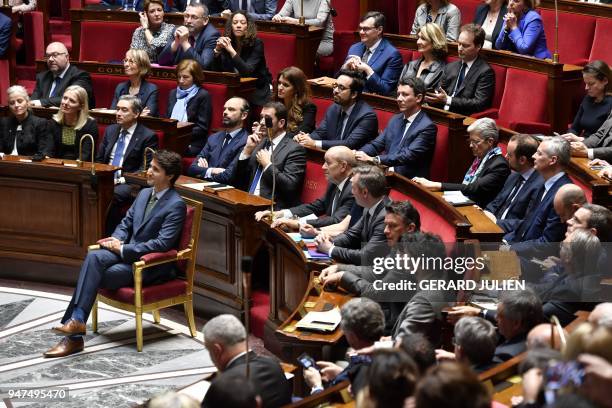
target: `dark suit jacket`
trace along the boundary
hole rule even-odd
[[[333,241],[334,247],[332,251],[331,256],[335,261],[355,265],[370,265],[374,257],[385,256],[389,250],[384,232],[384,220],[386,213],[385,205],[389,203],[389,198],[385,196],[383,200],[375,210],[373,216],[369,217],[367,231],[364,227],[364,219],[368,210],[364,209],[363,214],[359,221],[343,233],[337,236]]]
[[[184,59],[193,59],[199,62],[203,69],[210,69],[213,58],[213,50],[216,46],[216,42],[220,35],[219,31],[214,27],[212,23],[208,23],[197,37],[195,45],[184,52],[181,46],[177,47],[177,52],[173,53],[171,48],[173,41],[168,41],[167,45],[159,55],[158,60],[158,64],[169,66],[176,65]],[[174,31],[171,38],[174,39]]]
[[[377,93],[383,95],[390,95],[396,90],[399,77],[403,67],[403,61],[400,53],[387,39],[383,38],[373,54],[369,58],[367,63],[375,72],[367,79],[364,91],[367,92]],[[360,42],[352,45],[348,52],[347,58],[351,55],[362,57],[366,50],[365,45]]]
[[[584,144],[589,148],[593,148],[594,149],[593,153],[595,158],[600,158],[610,162],[612,162],[612,112],[597,131],[584,140]]]
[[[522,256],[526,256],[538,250],[538,245],[549,243],[561,242],[564,238],[566,228],[566,224],[561,222],[559,215],[555,212],[553,204],[555,194],[561,186],[572,183],[571,179],[565,173],[561,178],[556,181],[542,199],[540,193],[544,187],[543,185],[528,207],[525,218],[520,222],[515,230],[505,235],[504,239],[511,244],[511,248]]]
[[[62,126],[53,119],[49,119],[47,123],[47,129],[54,143],[54,153],[53,157],[73,160],[78,159],[79,149],[79,144],[82,137],[86,134],[91,134],[95,142],[94,147],[98,140],[98,128],[96,120],[90,117],[81,129],[76,131],[76,135],[74,144],[70,146],[61,144],[62,136]],[[84,139],[82,147],[82,161],[90,161],[92,148],[91,141],[88,139]]]
[[[529,204],[542,185],[544,181],[537,171],[534,171],[524,183],[521,189],[510,205],[505,219],[499,219],[502,215],[501,209],[508,198],[517,182],[522,176],[517,172],[513,172],[508,178],[501,191],[494,200],[487,205],[486,210],[491,212],[498,218],[497,223],[504,231],[508,232],[513,228],[512,225],[514,225],[524,218]]]
[[[490,65],[479,56],[474,62],[465,77],[461,85],[452,99],[450,111],[465,115],[470,115],[474,113],[483,111],[491,107],[494,93],[495,81],[495,74]],[[454,88],[457,81],[461,66],[461,59],[446,65],[441,83],[442,87],[450,97],[453,92]]]
[[[260,395],[262,399],[262,404],[264,408],[271,408],[283,406],[291,402],[292,389],[291,385],[287,380],[281,367],[278,361],[270,357],[261,356],[251,351],[249,355],[249,364],[250,380],[254,386],[256,394]],[[223,371],[222,375],[228,374],[241,375],[246,376],[246,356],[243,355],[230,363]]]
[[[271,75],[267,67],[264,50],[264,42],[257,38],[252,46],[243,46],[239,53],[232,58],[229,55],[225,50],[221,51],[218,55],[214,55],[211,69],[215,71],[230,72],[238,71],[241,77],[252,77],[257,78],[255,84],[255,91],[249,97],[249,101],[258,106],[264,105],[270,97],[270,85],[272,81]]]
[[[425,290],[416,292],[412,298],[407,302],[397,319],[394,327],[392,337],[396,339],[407,334],[418,332],[426,336],[435,347],[440,345],[440,335],[443,322],[442,309],[451,305],[449,300],[453,298],[449,292],[438,290]]]
[[[484,165],[484,168],[476,179],[471,184],[449,183],[442,183],[442,190],[458,190],[460,191],[482,208],[486,208],[489,202],[493,200],[499,192],[510,174],[510,168],[505,158],[501,154],[489,159]]]
[[[207,160],[209,167],[225,168],[225,171],[212,177],[213,181],[226,184],[231,182],[237,161],[246,143],[248,134],[243,128],[228,144],[223,150],[221,149],[225,135],[225,131],[217,132],[209,137],[204,147],[192,163],[187,172],[188,175],[194,177],[205,178],[207,167],[201,167],[197,165],[199,157]]]
[[[507,5],[503,4],[499,12],[497,20],[491,38],[492,46],[495,50],[495,44],[500,31],[502,30],[504,22],[504,17],[507,12]],[[489,5],[485,4],[482,4],[477,7],[473,22],[474,23],[482,26],[485,20],[490,9]]]
[[[211,121],[212,111],[212,102],[209,94],[205,89],[200,88],[195,96],[188,101],[187,106],[187,118],[189,122],[194,123],[192,131],[191,147],[197,149],[202,149],[206,142]],[[167,116],[169,118],[176,103],[176,95],[177,91],[176,88],[169,92]]]
[[[325,117],[317,129],[310,134],[313,139],[322,141],[322,148],[326,150],[333,146],[346,146],[352,149],[358,149],[376,136],[378,132],[378,122],[376,114],[370,106],[364,101],[359,99],[356,103],[348,118],[342,140],[336,139],[337,129],[341,124],[339,121],[341,110],[340,105],[334,103],[326,110]]]
[[[337,185],[329,182],[327,189],[323,197],[317,199],[311,203],[306,203],[295,207],[289,208],[292,214],[302,217],[312,214],[319,216],[318,218],[307,222],[314,227],[318,228],[338,223],[344,219],[349,213],[355,201],[351,189],[352,183],[348,179],[344,185],[336,204],[335,211],[332,213],[333,198],[337,190]]]
[[[7,50],[10,44],[11,34],[11,25],[12,27],[11,19],[5,15],[0,13],[0,57],[3,57]]]
[[[500,363],[508,360],[512,358],[525,351],[526,351],[526,343],[527,333],[517,336],[514,338],[509,340],[505,340],[496,347],[493,359],[494,363]]]
[[[146,146],[156,150],[158,146],[158,139],[155,133],[143,125],[138,124],[132,136],[123,156],[122,171],[124,173],[136,172],[142,169],[144,153]],[[102,163],[109,163],[112,150],[120,134],[121,128],[119,124],[113,124],[106,128],[102,143],[96,155],[96,161]],[[152,158],[151,153],[147,153],[147,164]]]
[[[21,137],[17,140],[17,148],[19,155],[30,156],[39,153],[52,157],[54,150],[54,145],[53,140],[47,129],[47,120],[38,117],[30,112],[25,120],[21,123],[22,131]],[[10,154],[13,150],[16,134],[16,129],[19,124],[14,116],[8,116],[0,119],[0,151],[6,154]]]
[[[288,208],[301,204],[300,199],[306,165],[306,149],[293,141],[289,135],[285,135],[274,149],[273,156],[273,161],[275,168],[276,185],[275,196],[275,209]],[[243,190],[248,192],[259,165],[256,158],[257,152],[264,146],[263,141],[253,152],[248,159],[238,160],[234,177],[234,185]],[[262,175],[260,181],[260,197],[271,198],[273,177],[271,165]]]
[[[54,76],[52,72],[48,70],[41,72],[36,75],[36,85],[31,97],[32,100],[40,100],[43,107],[55,106],[59,106],[64,92],[67,87],[73,85],[78,85],[82,87],[86,90],[89,97],[89,109],[95,108],[95,101],[91,78],[88,73],[79,69],[74,65],[70,65],[63,78],[56,89],[55,96],[49,99],[49,94],[54,80]]]
[[[406,177],[411,178],[416,176],[423,177],[429,177],[429,172],[435,148],[437,128],[425,112],[421,110],[409,127],[403,139],[404,125],[404,113],[399,113],[393,116],[385,129],[376,139],[364,146],[361,150],[370,156],[379,156],[382,165],[394,167],[394,171]]]
[[[276,12],[277,6],[277,0],[251,0],[249,10],[247,10],[252,18],[256,20],[270,20]],[[223,0],[224,5],[223,10],[228,9],[233,12],[241,9],[240,5],[242,1],[238,0]]]
[[[143,108],[150,108],[150,116],[156,117],[159,116],[158,105],[158,99],[159,95],[158,86],[143,79],[141,83],[139,91],[136,96],[140,99]],[[111,103],[110,109],[116,109],[119,98],[123,95],[129,95],[130,81],[120,82],[116,87],[113,99]]]

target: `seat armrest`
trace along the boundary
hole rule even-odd
[[[538,134],[551,135],[551,127],[549,124],[538,122],[510,122],[510,128],[520,133],[534,134]]]
[[[494,119],[498,118],[499,109],[495,108],[491,108],[484,111],[475,113],[471,115],[470,116],[470,117],[477,118],[482,118],[486,117]]]
[[[150,266],[153,264],[157,264],[164,263],[177,260],[177,250],[174,249],[166,252],[157,252],[151,253],[144,255],[139,260],[143,262],[145,267]]]

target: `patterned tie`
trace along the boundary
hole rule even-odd
[[[338,186],[335,190],[335,193],[332,202],[331,213],[328,215],[332,216],[334,213],[336,209],[341,193],[341,191],[339,187]]]
[[[223,151],[227,145],[228,145],[231,140],[231,136],[230,133],[226,133],[222,144],[221,151]]]
[[[254,194],[254,193],[263,173],[263,169],[261,165],[258,165],[256,172],[251,185],[249,189],[249,194]],[[266,140],[262,149],[266,149],[270,147],[271,145],[269,141],[270,140]]]
[[[157,195],[154,193],[153,193],[148,202],[146,207],[143,220],[146,220],[150,214],[155,205],[158,200]]]
[[[116,146],[115,152],[111,165],[119,167],[121,164],[124,152],[125,144],[125,139],[127,134],[127,130],[122,130],[117,141]]]
[[[53,86],[51,91],[50,92],[49,96],[50,98],[54,97],[58,94],[59,88],[59,84],[61,83],[62,79],[60,76],[56,76],[53,82]]]
[[[372,53],[370,49],[368,47],[364,53],[362,57],[362,62],[366,63],[367,64],[370,57]]]

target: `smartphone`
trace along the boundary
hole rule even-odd
[[[596,171],[603,170],[605,167],[601,165],[594,165],[589,167],[591,168],[589,169]]]
[[[319,369],[317,365],[316,366],[316,361],[309,355],[306,353],[302,353],[297,359],[298,362],[300,366],[301,366],[305,369],[307,369],[311,367],[319,371]]]

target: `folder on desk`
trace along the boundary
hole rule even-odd
[[[339,324],[341,319],[340,311],[338,307],[334,307],[333,309],[323,312],[310,311],[296,324],[296,328],[302,330],[306,330],[324,332],[331,332],[335,331]]]

